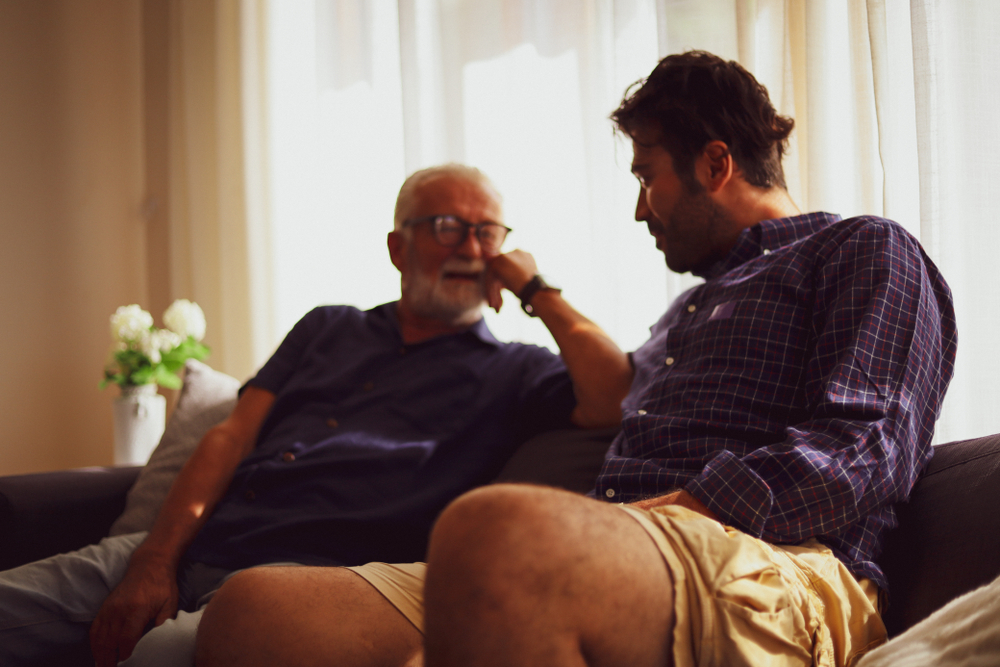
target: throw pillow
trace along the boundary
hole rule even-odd
[[[219,372],[196,360],[189,360],[186,364],[184,382],[178,401],[158,445],[127,495],[125,510],[112,526],[110,532],[111,536],[149,530],[175,478],[206,432],[213,426],[224,420],[232,411],[236,403],[240,382],[231,376]]]

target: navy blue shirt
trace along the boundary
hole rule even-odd
[[[275,393],[276,400],[260,432],[255,450],[240,464],[228,491],[186,554],[189,560],[232,569],[270,562],[286,561],[323,565],[355,565],[373,561],[404,562],[423,560],[432,522],[448,502],[470,488],[491,481],[520,442],[541,430],[566,427],[575,404],[571,381],[559,357],[537,346],[497,342],[482,320],[463,333],[439,337],[413,345],[403,345],[393,302],[364,312],[348,306],[328,306],[315,309],[299,321],[270,360],[248,384]]]
[[[830,214],[816,213],[765,221],[743,232],[732,251],[705,274],[706,282],[682,295],[654,328],[651,340],[633,355],[637,375],[623,407],[623,431],[612,445],[595,490],[598,496],[621,503],[683,487],[728,524],[773,543],[799,543],[812,536],[829,546],[854,574],[886,587],[884,574],[876,563],[884,531],[897,525],[892,505],[906,499],[920,472],[932,456],[931,437],[954,366],[957,337],[951,294],[942,276],[915,239],[894,221],[868,216],[842,220]]]

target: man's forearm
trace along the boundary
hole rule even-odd
[[[227,433],[213,429],[204,438],[176,478],[148,536],[137,552],[140,558],[152,558],[176,568],[180,558],[225,492],[243,455]]]
[[[579,426],[596,427],[617,425],[621,419],[621,402],[629,391],[633,375],[633,370],[626,355],[602,329],[577,311],[555,290],[545,290],[537,293],[531,301],[533,311],[546,325],[556,342],[572,379],[578,404],[573,414],[573,422]]]
[[[274,394],[252,386],[247,388],[230,417],[208,431],[175,480],[147,538],[137,551],[138,557],[151,559],[176,568],[180,558],[225,493],[240,462],[251,452],[260,428],[274,401]]]
[[[572,417],[573,424],[592,428],[618,425],[621,420],[621,402],[629,391],[634,371],[627,357],[603,330],[573,308],[557,290],[540,290],[530,298],[532,313],[540,318],[555,339],[572,380],[577,401]],[[536,263],[530,254],[519,249],[491,259],[490,270],[493,277],[488,284],[488,304],[499,311],[502,304],[501,286],[518,295],[538,272]]]

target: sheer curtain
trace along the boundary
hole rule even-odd
[[[271,3],[267,18],[267,125],[276,331],[286,331],[307,309],[318,303],[349,303],[366,308],[398,297],[398,275],[389,263],[384,237],[391,228],[395,194],[405,175],[421,167],[453,160],[475,164],[492,177],[505,197],[506,223],[515,230],[507,244],[531,251],[544,271],[565,288],[567,296],[628,348],[640,344],[667,303],[666,269],[644,227],[631,221],[635,188],[627,169],[631,153],[613,137],[607,118],[626,86],[655,64],[658,49],[655,7],[649,3],[515,3],[490,0],[467,2],[319,0],[295,3]],[[553,344],[542,324],[523,315],[514,299],[499,315],[489,315],[489,324],[498,337]]]
[[[661,55],[698,47],[741,62],[767,86],[777,107],[797,120],[785,166],[791,194],[804,210],[881,214],[897,220],[918,237],[953,287],[961,332],[958,368],[938,429],[939,442],[1000,431],[1000,417],[994,415],[1000,366],[989,342],[1000,315],[1000,288],[990,275],[990,252],[1000,233],[988,216],[988,194],[1000,152],[1000,132],[987,120],[1000,94],[989,78],[999,63],[1000,6],[988,0],[958,3],[936,0],[281,0],[242,0],[244,41],[262,47],[244,54],[244,90],[248,193],[255,363],[261,363],[296,319],[317,303],[347,303],[366,308],[398,297],[398,278],[384,249],[396,190],[407,172],[451,159],[480,166],[504,193],[510,246],[532,251],[541,269],[564,287],[567,298],[606,329],[626,350],[638,346],[670,300],[697,279],[669,274],[644,227],[632,220],[637,187],[628,172],[631,149],[613,134],[606,118],[630,83],[646,75]],[[499,315],[488,315],[489,326],[500,337],[553,345],[542,325],[524,316],[512,299]]]

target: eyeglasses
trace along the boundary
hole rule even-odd
[[[475,229],[475,235],[485,253],[490,254],[498,253],[508,233],[513,230],[505,226],[494,222],[471,223],[459,217],[450,215],[438,215],[415,218],[408,220],[403,223],[404,228],[425,222],[431,222],[436,241],[441,245],[447,247],[456,247],[462,245],[466,240],[471,229]]]

